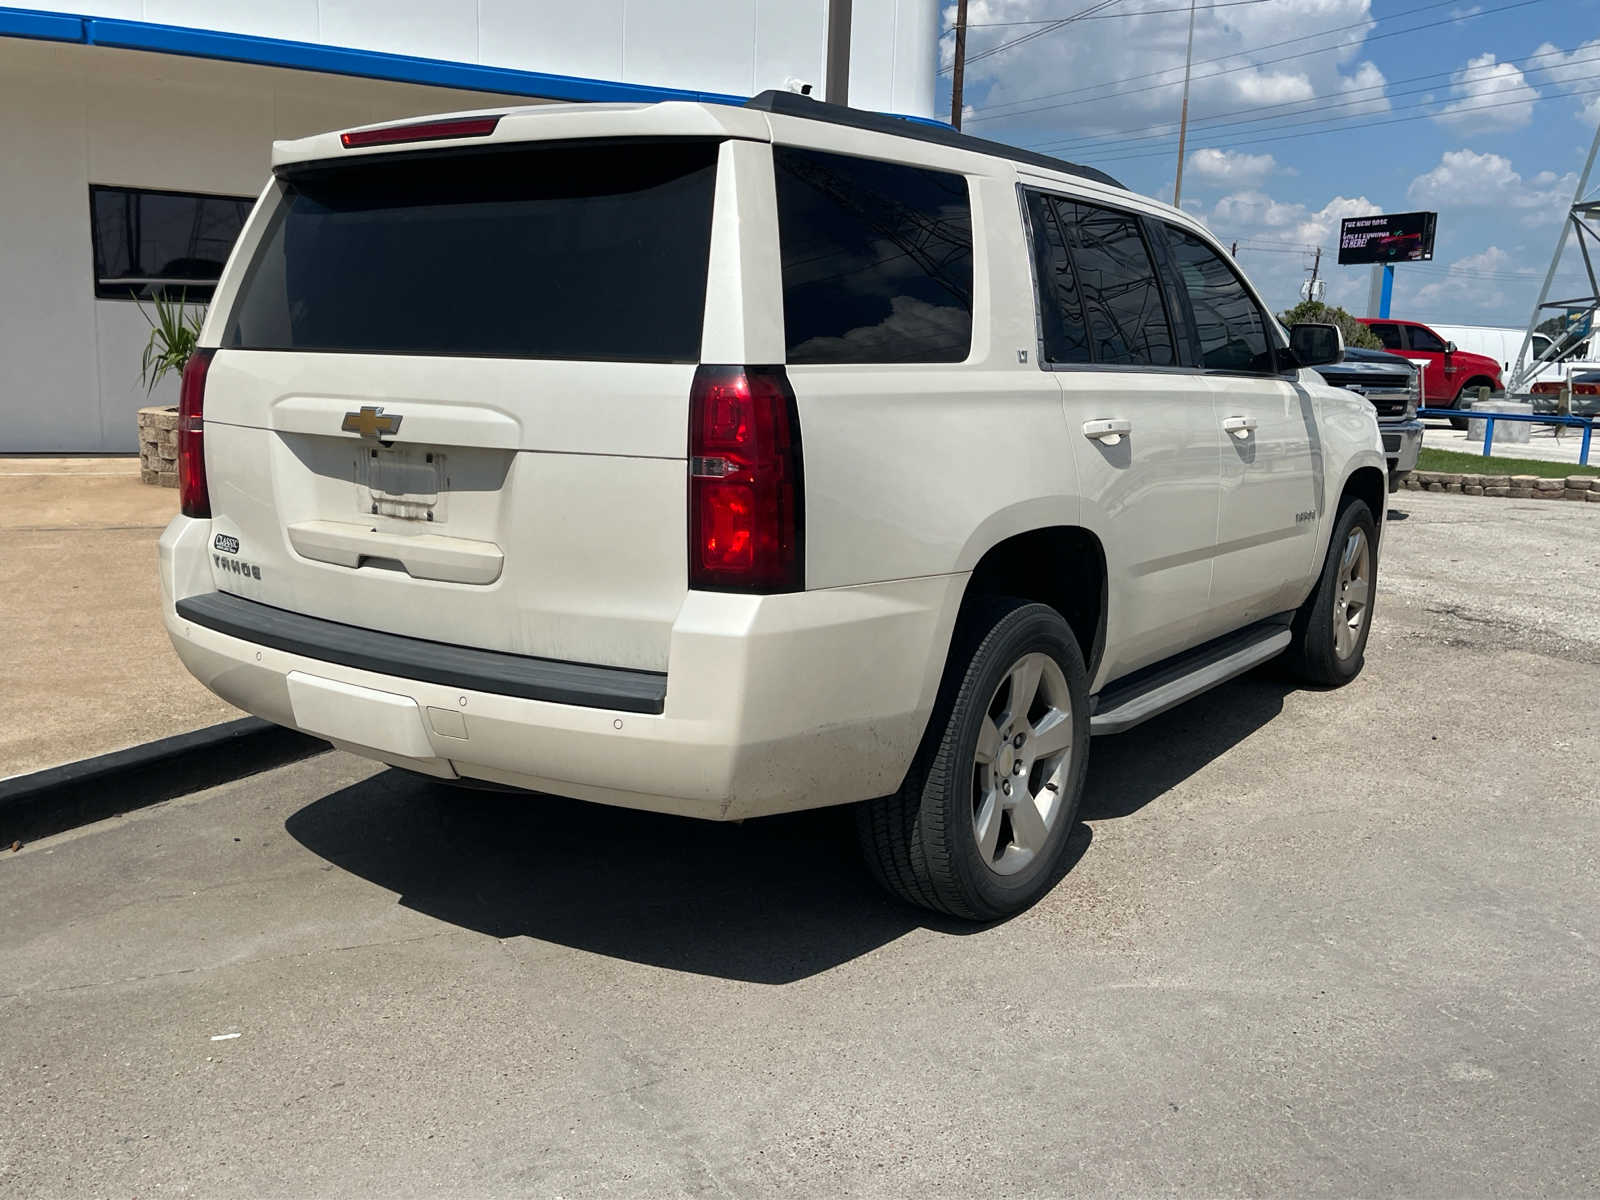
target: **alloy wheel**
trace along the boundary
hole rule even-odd
[[[1341,660],[1349,660],[1359,647],[1362,632],[1370,614],[1372,574],[1370,545],[1365,531],[1359,527],[1351,530],[1341,554],[1337,576],[1338,590],[1332,615],[1335,652]]]
[[[1041,853],[1063,810],[1063,789],[1073,757],[1073,729],[1070,694],[1060,665],[1049,655],[1033,651],[1016,662],[993,694],[980,726],[973,771],[973,830],[982,862],[999,875],[1011,875],[1023,869]]]

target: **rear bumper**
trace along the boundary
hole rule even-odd
[[[893,791],[908,768],[931,708],[966,577],[957,575],[777,596],[688,593],[674,624],[664,696],[658,702],[602,707],[603,690],[578,695],[582,704],[507,694],[491,671],[475,688],[420,664],[407,670],[405,653],[334,653],[342,627],[306,618],[287,613],[274,634],[246,621],[222,622],[216,612],[251,615],[224,601],[206,608],[215,588],[209,565],[210,522],[179,517],[164,532],[160,546],[164,620],[176,650],[190,672],[220,697],[257,716],[325,738],[345,750],[435,776],[480,779],[601,802],[715,819],[734,819],[859,800]],[[622,681],[635,690],[649,681]]]

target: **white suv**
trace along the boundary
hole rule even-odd
[[[1284,651],[1306,679],[1337,685],[1360,670],[1372,605],[1387,469],[1371,405],[1302,368],[1339,356],[1326,326],[1283,333],[1215,240],[1183,212],[1128,192],[1099,172],[935,128],[768,92],[744,107],[689,103],[535,107],[328,134],[274,146],[272,176],[232,255],[181,388],[181,514],[160,541],[165,623],[188,670],[219,695],[247,711],[409,771],[719,820],[854,803],[869,864],[905,899],[967,918],[991,919],[1030,904],[1054,882],[1078,804],[1092,734],[1115,733]]]

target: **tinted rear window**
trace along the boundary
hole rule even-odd
[[[966,180],[960,175],[877,161],[777,146],[774,150],[788,363],[794,364],[956,362],[968,357],[972,320],[972,231]]]
[[[233,348],[515,357],[616,361],[699,361],[717,150],[711,141],[546,147],[444,155],[408,155],[292,174],[284,183],[286,193],[242,283],[221,344]]]

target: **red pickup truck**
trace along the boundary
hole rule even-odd
[[[1423,371],[1422,387],[1424,403],[1432,407],[1461,407],[1475,400],[1477,389],[1483,385],[1499,392],[1503,387],[1500,362],[1485,356],[1461,350],[1426,325],[1417,322],[1384,318],[1359,318],[1381,341],[1385,349],[1419,364]],[[1453,422],[1464,428],[1464,422]]]

